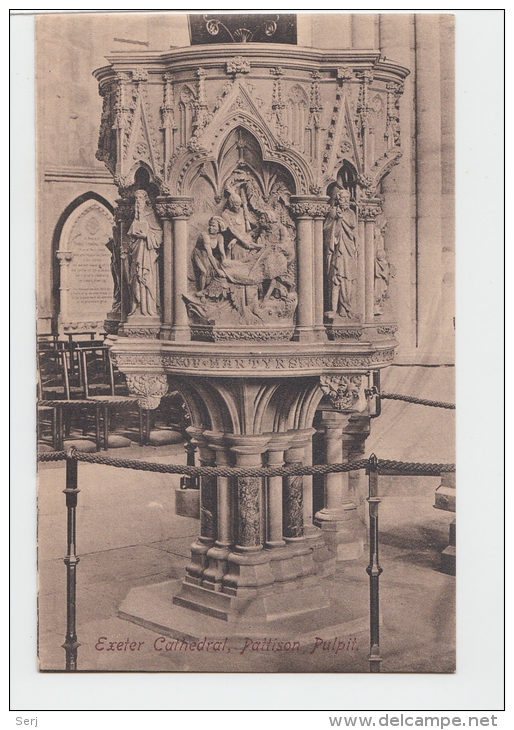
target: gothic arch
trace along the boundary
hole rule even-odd
[[[179,146],[185,146],[187,142],[191,138],[194,116],[194,104],[196,97],[192,89],[185,83],[180,90],[178,106],[178,142]]]
[[[123,187],[127,187],[135,186],[138,182],[139,172],[146,172],[148,177],[148,183],[142,186],[146,189],[150,186],[155,187],[157,192],[154,191],[154,195],[157,194],[162,183],[161,179],[157,176],[148,163],[141,160],[136,160],[128,171],[123,181]]]
[[[306,134],[306,130],[308,121],[309,105],[308,95],[300,84],[296,84],[291,88],[286,101],[286,115],[287,137],[290,142],[303,152],[305,150]]]
[[[180,195],[186,196],[191,195],[191,188],[199,168],[202,164],[210,162],[217,162],[227,137],[239,128],[246,130],[259,144],[261,150],[263,162],[279,164],[287,170],[295,184],[293,194],[309,194],[310,188],[314,183],[313,171],[301,154],[289,147],[278,142],[267,128],[252,116],[243,110],[226,119],[220,127],[205,139],[201,138],[202,144],[198,150],[193,151],[187,150],[175,161],[173,167],[174,171],[168,183],[170,189]]]
[[[55,333],[56,331],[59,308],[60,266],[56,254],[59,249],[61,238],[65,224],[79,207],[88,201],[93,200],[104,206],[111,215],[114,215],[114,207],[106,198],[93,191],[89,191],[79,196],[68,204],[61,214],[55,227],[52,238],[51,257],[51,279],[50,286],[51,290],[52,312],[52,329]]]

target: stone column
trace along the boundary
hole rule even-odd
[[[320,535],[320,530],[313,523],[313,475],[303,475],[303,532],[305,537],[309,539],[319,539]],[[310,466],[313,464],[312,441],[312,436],[316,429],[310,429],[310,437],[308,443],[305,448],[303,462],[305,466]]]
[[[56,255],[58,259],[60,268],[59,271],[60,276],[59,295],[59,329],[68,322],[69,290],[69,265],[74,255],[68,251],[57,251]]]
[[[223,592],[232,595],[239,595],[246,590],[273,583],[274,578],[269,565],[269,553],[263,551],[263,477],[247,476],[235,477],[237,497],[235,546],[228,557],[229,571],[223,578]],[[262,466],[262,455],[269,440],[268,436],[235,436],[227,436],[227,441],[231,446],[231,451],[235,456],[237,467],[253,467]]]
[[[315,229],[313,218],[324,218],[328,209],[326,204],[327,198],[319,198],[307,196],[295,196],[292,200],[291,211],[297,220],[297,273],[298,295],[297,320],[297,332],[300,341],[311,341],[321,338],[320,330],[315,330],[315,325],[320,317],[320,313],[323,309],[323,286],[319,291],[317,287],[320,279],[319,267],[315,267],[321,245],[322,251],[322,228],[321,232],[321,243],[315,243],[315,230],[319,236],[320,230],[319,223]]]
[[[417,154],[417,182],[418,256],[417,260],[418,348],[434,350],[434,331],[439,331],[440,325],[442,291],[441,174],[442,169],[441,150],[441,106],[439,29],[440,17],[436,14],[417,14],[415,18],[416,36],[416,70]]]
[[[213,546],[207,550],[208,567],[204,570],[202,586],[215,591],[221,591],[223,577],[228,571],[227,559],[234,540],[233,527],[233,512],[232,508],[233,498],[233,491],[230,478],[220,475],[216,478],[217,488],[217,538]],[[228,466],[232,463],[228,447],[224,442],[224,434],[215,434],[211,432],[204,432],[204,436],[207,440],[210,448],[215,454],[215,460],[216,466]]]
[[[358,246],[357,271],[357,285],[355,295],[355,299],[356,305],[355,309],[356,313],[362,317],[362,321],[365,322],[365,303],[366,281],[366,257],[365,234],[365,225],[363,220],[359,217],[357,226],[358,230],[358,236],[357,240]]]
[[[194,198],[184,197],[168,197],[161,207],[165,216],[172,219],[172,274],[171,278],[172,318],[170,334],[170,339],[177,341],[190,341],[190,333],[186,307],[182,297],[188,291],[188,219],[193,211]]]
[[[364,322],[369,323],[374,323],[374,298],[375,276],[375,247],[374,243],[375,223],[376,219],[381,212],[381,208],[377,201],[371,201],[360,206],[359,211],[360,218],[364,221],[364,267],[365,271],[364,304]]]
[[[286,542],[293,542],[304,538],[303,525],[304,521],[303,508],[303,476],[285,476],[283,480],[283,534]],[[285,453],[285,464],[288,466],[295,465],[302,466],[305,446],[300,444],[293,444]]]
[[[324,286],[324,261],[325,259],[323,245],[323,227],[325,218],[328,211],[328,205],[325,211],[320,204],[314,218],[314,291],[315,295],[314,310],[314,328],[319,331],[324,331],[324,300],[323,296]]]
[[[291,538],[306,537],[319,532],[312,524],[312,475],[304,475],[299,477],[284,477],[284,536],[287,543]],[[311,428],[289,433],[290,445],[285,452],[285,461],[286,465],[296,464],[301,465],[312,465],[312,437],[316,429]]]
[[[315,515],[315,524],[323,530],[326,544],[331,552],[340,560],[347,560],[359,557],[362,553],[363,543],[358,524],[356,507],[349,489],[349,474],[345,473],[328,473],[325,478],[325,507]],[[326,464],[345,462],[343,447],[343,429],[347,426],[350,415],[358,410],[359,403],[354,386],[360,390],[362,376],[355,374],[348,374],[348,376],[336,377],[325,376],[321,380],[322,388],[329,396],[337,410],[324,410],[321,424],[325,431],[326,457]]]
[[[196,585],[203,585],[204,573],[208,565],[207,551],[214,545],[217,533],[217,508],[216,477],[202,476],[200,480],[200,534],[191,547],[191,561],[186,567],[186,582]],[[189,428],[189,432],[193,435],[191,441],[197,448],[199,453],[201,466],[213,466],[215,462],[214,452],[208,445],[201,430]]]
[[[366,414],[354,414],[349,419],[348,424],[343,431],[343,453],[345,460],[350,462],[363,459],[365,454],[365,448],[366,440],[370,433],[370,417]],[[367,505],[366,501],[367,493],[367,479],[364,470],[356,470],[348,473],[348,479],[349,495],[356,507],[359,518],[363,525],[366,524],[367,516]],[[365,535],[361,533],[363,540]]]
[[[159,198],[156,207],[157,213],[162,220],[163,228],[163,304],[162,312],[163,314],[163,320],[161,328],[161,339],[170,339],[170,335],[173,316],[173,253],[172,220],[168,213],[168,207],[166,204],[166,198]]]
[[[282,547],[286,544],[283,538],[283,505],[282,484],[283,480],[282,476],[267,477],[266,494],[266,538],[265,547],[273,549]],[[282,466],[284,463],[284,451],[290,443],[290,438],[285,434],[276,434],[272,442],[268,445],[267,456],[268,466]]]
[[[416,218],[415,182],[416,172],[415,149],[416,141],[414,111],[415,103],[414,15],[401,13],[397,14],[386,13],[380,16],[380,51],[386,56],[411,69],[412,73],[405,80],[404,85],[393,82],[386,85],[392,104],[399,103],[401,110],[401,148],[404,156],[383,180],[381,186],[384,197],[384,214],[387,221],[386,246],[388,262],[396,269],[395,277],[390,280],[388,291],[395,320],[398,324],[399,355],[408,358],[415,348],[416,336]]]

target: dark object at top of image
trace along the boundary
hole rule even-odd
[[[251,42],[266,43],[297,44],[297,24],[296,15],[292,14],[279,15],[275,14],[217,14],[188,15],[191,44],[195,45],[215,43],[247,43]]]

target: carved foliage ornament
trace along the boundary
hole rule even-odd
[[[260,536],[260,518],[259,491],[261,488],[261,479],[258,477],[238,477],[238,506],[239,544],[243,546],[254,546],[259,544]]]
[[[168,388],[168,382],[166,374],[126,374],[127,383],[130,393],[136,396],[139,404],[143,409],[150,410],[154,410],[159,406],[161,399],[167,392]]]
[[[250,71],[251,65],[249,61],[241,56],[237,56],[232,59],[226,63],[226,70],[227,74],[233,74],[234,76],[238,74],[248,74]]]
[[[161,219],[180,218],[186,218],[192,215],[194,208],[193,201],[185,201],[183,202],[169,202],[157,203],[156,208],[157,213]]]
[[[359,215],[362,220],[369,221],[375,221],[382,212],[382,208],[378,205],[361,205],[359,208]]]
[[[320,385],[322,390],[329,398],[334,408],[339,411],[352,410],[356,410],[361,386],[362,378],[361,374],[351,374],[347,375],[320,375]]]
[[[290,209],[292,216],[298,217],[325,218],[331,208],[327,203],[305,202],[296,202],[291,204]]]
[[[303,535],[303,476],[287,476],[284,480],[283,502],[284,504],[284,537],[297,538]],[[302,465],[298,461],[297,465]]]
[[[115,209],[115,221],[130,221],[133,216],[134,208],[133,201],[128,198],[123,198],[116,201],[117,205]]]

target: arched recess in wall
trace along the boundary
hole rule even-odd
[[[345,159],[338,171],[336,182],[331,183],[327,188],[326,194],[332,199],[339,189],[345,189],[349,191],[351,200],[352,202],[356,202],[357,177],[357,171],[352,163]]]
[[[58,319],[60,302],[61,268],[57,254],[59,250],[63,250],[62,242],[63,232],[68,224],[81,213],[78,210],[82,205],[85,210],[88,203],[100,206],[100,210],[105,211],[106,216],[114,217],[114,208],[110,202],[102,196],[93,191],[89,191],[74,199],[64,210],[60,216],[54,230],[52,241],[52,258],[51,275],[52,279],[51,283],[52,297],[52,330],[56,335],[58,328]]]

